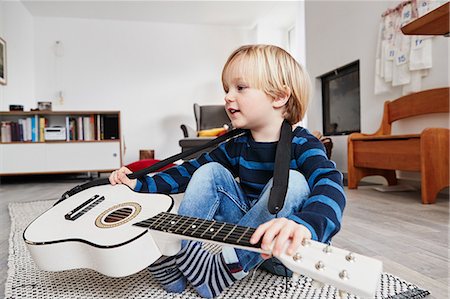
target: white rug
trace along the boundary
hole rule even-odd
[[[27,225],[40,214],[53,205],[54,200],[24,203],[10,203],[9,208],[11,219],[11,228],[8,264],[8,275],[5,288],[5,295],[7,299],[16,298],[105,298],[199,298],[193,289],[189,288],[181,294],[169,294],[163,290],[147,271],[142,271],[134,275],[123,278],[114,278],[108,277],[91,270],[82,269],[59,272],[48,272],[39,270],[32,260],[22,238],[22,234]],[[311,279],[304,277],[295,283],[289,278],[287,290],[285,278],[273,275],[261,270],[257,270],[225,291],[219,298],[339,298],[337,290],[329,286],[318,289],[311,287]],[[376,298],[422,298],[428,295],[428,291],[420,289],[414,285],[387,273],[383,273],[379,289]],[[350,295],[346,298],[357,298]]]

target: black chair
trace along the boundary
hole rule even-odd
[[[215,138],[216,137],[197,137],[197,131],[223,127],[224,124],[228,124],[231,128],[230,120],[225,110],[224,105],[205,105],[201,106],[195,102],[193,107],[196,124],[196,128],[195,130],[191,127],[187,125],[183,124],[180,127],[183,133],[184,138],[179,140],[179,144],[184,152],[185,151],[197,146],[202,145]],[[201,155],[202,153],[210,151],[213,148],[209,148],[199,152],[184,159],[187,160],[195,158]]]

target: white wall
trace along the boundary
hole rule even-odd
[[[250,30],[227,27],[187,25],[178,24],[56,18],[35,18],[35,26],[36,98],[40,100],[53,100],[54,110],[120,110],[122,118],[122,131],[126,149],[123,161],[127,163],[138,160],[138,149],[155,149],[156,157],[161,159],[180,151],[178,141],[182,136],[179,124],[186,123],[194,127],[192,104],[196,102],[203,104],[223,104],[223,93],[220,79],[222,67],[231,51],[249,39]],[[56,41],[61,41],[64,50],[62,58],[55,56],[53,49]],[[60,89],[63,93],[63,102],[57,98]]]
[[[40,17],[32,17],[22,3],[6,1],[3,5],[3,15],[1,22],[4,27],[4,36],[8,43],[8,85],[0,88],[0,110],[8,110],[9,104],[23,104],[26,110],[36,107],[38,101],[52,101],[54,110],[121,110],[122,130],[125,150],[123,158],[125,164],[137,160],[139,149],[155,149],[157,158],[161,159],[181,151],[177,141],[183,136],[179,126],[183,123],[194,126],[192,104],[196,102],[203,104],[223,104],[223,93],[220,78],[222,67],[231,51],[243,44],[254,43],[271,43],[287,48],[287,29],[295,25],[295,20],[287,16],[284,20],[270,16],[261,18],[253,28],[140,22],[111,20]],[[62,45],[62,56],[55,55],[55,41],[60,41]]]
[[[377,32],[382,13],[388,8],[394,7],[399,2],[389,1],[326,1],[306,1],[306,40],[307,68],[313,80],[315,94],[311,103],[308,113],[308,127],[312,130],[322,130],[322,116],[321,85],[318,77],[330,71],[359,59],[360,60],[361,130],[366,133],[374,133],[378,128],[381,121],[384,100],[401,97],[401,88],[392,89],[392,92],[381,95],[374,95],[374,73],[377,37]],[[443,37],[433,37],[433,66],[428,76],[423,79],[422,89],[449,86],[448,63],[449,40]],[[393,128],[393,133],[409,133],[418,132],[426,126],[448,126],[448,120],[446,115],[435,115],[423,117],[417,117],[413,120],[399,121]],[[347,171],[347,136],[332,137],[334,144],[333,155],[332,159],[336,162],[339,169],[345,172]]]
[[[25,110],[33,107],[34,99],[34,62],[33,43],[34,39],[33,22],[33,18],[21,2],[4,1],[0,3],[1,11],[0,10],[1,37],[6,41],[7,47],[7,85],[0,85],[0,111],[8,110],[10,104],[21,104],[25,106]]]

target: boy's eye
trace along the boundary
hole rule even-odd
[[[247,87],[243,85],[238,85],[237,88],[238,91],[241,91],[245,89]]]

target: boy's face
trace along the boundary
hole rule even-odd
[[[245,79],[231,73],[229,78],[226,83],[227,87],[225,98],[225,108],[234,128],[241,128],[253,130],[259,130],[270,124],[274,117],[278,115],[275,111],[272,98],[261,90],[252,87]]]

